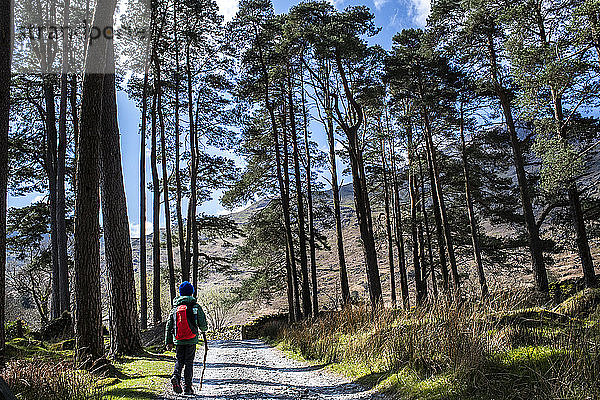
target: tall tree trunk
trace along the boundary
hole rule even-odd
[[[142,99],[142,109],[140,143],[141,143],[140,150],[140,238],[139,261],[140,291],[140,325],[141,329],[147,329],[148,310],[147,309],[148,300],[147,295],[147,271],[146,238],[146,145],[147,106],[148,88],[148,70],[146,69],[144,76]]]
[[[471,185],[464,133],[464,121],[462,115],[463,111],[461,107],[460,131],[461,145],[461,156],[463,164],[463,173],[465,181],[465,195],[470,226],[473,251],[474,257],[476,264],[482,297],[487,297],[488,293],[488,288],[483,268],[478,235],[477,222],[474,210],[473,201],[471,193]]]
[[[361,107],[355,99],[351,91],[342,62],[340,52],[337,48],[335,52],[337,70],[341,77],[345,95],[356,116],[355,122],[351,126],[346,123],[339,108],[337,96],[335,109],[341,126],[348,140],[350,162],[352,171],[355,206],[366,263],[367,277],[369,289],[369,295],[372,306],[376,306],[382,302],[382,295],[380,278],[370,212],[370,205],[364,169],[364,163],[358,137],[358,131],[363,121],[363,112]]]
[[[196,150],[195,145],[196,141],[195,136],[195,129],[193,107],[192,75],[190,51],[190,43],[188,42],[186,46],[186,61],[187,83],[188,110],[189,130],[190,154],[190,164],[189,168],[190,174],[190,200],[188,205],[185,250],[185,260],[182,264],[182,279],[189,281],[190,277],[191,251],[192,239],[196,215],[196,201],[197,197],[196,188],[197,179],[196,168]]]
[[[281,198],[286,236],[286,262],[287,288],[289,312],[289,321],[294,322],[300,319],[300,315],[296,314],[296,308],[294,303],[293,277],[295,270],[295,266],[293,242],[293,238],[291,232],[291,224],[289,212],[289,198],[286,190],[282,172],[282,163],[280,151],[279,136],[274,106],[270,99],[270,81],[266,62],[260,46],[258,49],[258,55],[261,66],[262,79],[264,84],[264,105],[268,112],[270,119],[275,152],[277,179]],[[285,153],[287,154],[287,150],[284,146]]]
[[[282,128],[281,130],[283,138],[282,148],[283,154],[283,172],[285,199],[283,205],[285,211],[287,208],[287,217],[289,224],[289,238],[288,243],[290,260],[292,276],[294,296],[294,304],[296,319],[298,320],[302,319],[302,313],[300,293],[300,286],[298,278],[296,263],[295,252],[291,227],[290,198],[289,156],[289,148],[287,138],[287,127],[286,120],[285,103],[284,103],[281,116],[282,118]],[[286,214],[284,210],[284,218]]]
[[[448,219],[443,195],[443,191],[440,180],[435,148],[432,137],[433,134],[429,119],[429,112],[424,106],[422,112],[425,123],[425,136],[426,150],[428,157],[428,163],[431,171],[430,176],[434,178],[431,183],[431,187],[435,186],[438,206],[439,207],[441,220],[446,248],[450,265],[450,271],[452,276],[454,293],[457,294],[460,288],[460,278],[458,272],[456,258],[454,250],[453,240]]]
[[[185,245],[184,226],[182,212],[182,190],[180,166],[180,109],[179,100],[180,78],[179,49],[177,14],[179,5],[178,1],[175,1],[173,14],[174,24],[174,36],[176,68],[175,75],[175,100],[174,109],[175,119],[174,123],[175,139],[175,162],[176,198],[176,214],[178,230],[178,240],[180,259],[180,265],[182,276],[182,281],[189,280],[189,277],[184,275],[184,267],[186,258]]]
[[[312,310],[314,316],[318,316],[319,312],[318,299],[318,283],[317,274],[316,251],[315,234],[313,201],[312,192],[311,159],[309,138],[308,131],[308,124],[309,124],[306,107],[304,83],[304,73],[301,69],[301,85],[302,107],[303,121],[304,139],[306,154],[306,173],[307,195],[309,226],[309,246],[311,270],[312,298]]]
[[[576,234],[576,240],[579,256],[582,263],[582,270],[586,287],[593,288],[597,286],[597,280],[591,255],[580,199],[579,192],[576,183],[572,182],[568,188],[569,203]]]
[[[282,127],[284,142],[282,149],[284,156],[283,166],[280,153],[279,136],[277,129],[275,116],[273,108],[267,98],[267,104],[270,104],[268,111],[271,117],[271,121],[276,155],[277,177],[279,182],[286,235],[286,254],[287,252],[286,272],[290,278],[288,281],[288,296],[291,294],[291,304],[289,297],[287,302],[294,308],[289,311],[291,322],[297,321],[301,318],[301,314],[298,299],[298,285],[296,272],[293,239],[291,228],[291,222],[289,206],[289,197],[287,188],[289,180],[287,170],[287,141],[285,138],[285,127]],[[283,178],[282,168],[285,172],[286,179]]]
[[[115,75],[108,72],[104,77],[102,107],[102,122],[103,132],[100,145],[101,189],[101,198],[105,243],[105,251],[109,277],[110,331],[111,339],[110,346],[112,354],[136,354],[142,349],[137,311],[134,273],[127,207],[122,170],[120,144],[120,137],[117,118]],[[107,59],[107,63],[114,62],[111,45]]]
[[[340,198],[337,171],[335,148],[335,136],[333,120],[333,107],[328,83],[325,88],[326,126],[325,127],[327,133],[331,179],[332,193],[334,209],[334,215],[336,231],[336,240],[340,277],[340,283],[342,295],[342,304],[345,306],[350,304],[350,294],[347,268],[344,249],[341,216]],[[326,66],[326,79],[329,80],[329,67]]]
[[[302,193],[301,175],[299,159],[299,150],[297,133],[296,128],[296,117],[290,73],[289,69],[287,78],[288,82],[288,107],[290,122],[290,133],[292,141],[292,152],[294,168],[298,221],[297,219],[299,239],[300,262],[302,282],[302,301],[303,313],[308,319],[312,314],[312,306],[310,293],[306,238],[305,222],[304,203]]]
[[[421,264],[419,255],[419,251],[417,211],[418,196],[417,189],[415,182],[414,172],[409,172],[409,189],[410,199],[411,221],[412,256],[415,279],[416,301],[417,304],[422,304],[424,297],[423,287],[421,281],[422,277],[421,270]]]
[[[586,287],[592,288],[597,286],[597,279],[595,274],[593,261],[590,250],[589,242],[584,221],[579,192],[576,181],[573,181],[568,184],[567,191],[572,219],[576,234],[576,242],[578,250],[578,254],[581,261],[584,280]],[[554,104],[554,113],[558,134],[564,141],[566,147],[567,144],[567,128],[564,122],[562,99],[561,95],[553,89],[551,91]]]
[[[282,164],[280,152],[280,148],[277,129],[275,123],[274,110],[270,108],[271,119],[275,148],[276,158],[277,176],[279,184],[286,237],[286,266],[287,288],[289,321],[294,322],[300,320],[301,316],[297,299],[298,294],[297,285],[297,279],[295,271],[295,263],[293,241],[291,230],[291,224],[289,210],[289,200],[284,180],[282,174]],[[283,152],[288,153],[284,146]],[[287,172],[287,167],[284,168]]]
[[[406,258],[404,240],[402,217],[402,211],[400,203],[400,194],[399,185],[396,168],[396,156],[393,142],[391,142],[390,154],[393,185],[394,221],[395,219],[395,241],[398,254],[401,294],[404,308],[408,309],[410,304],[409,300],[408,281],[406,266]]]
[[[78,150],[76,206],[75,213],[75,333],[77,357],[80,362],[100,358],[104,352],[102,332],[102,316],[100,286],[100,227],[99,218],[100,206],[99,202],[100,160],[100,131],[102,123],[102,107],[104,74],[92,73],[94,67],[103,71],[105,66],[107,41],[99,37],[92,46],[88,46],[82,96],[81,117],[81,127]],[[110,26],[115,7],[114,0],[99,0],[94,15],[93,26]]]
[[[81,126],[77,172],[77,184],[75,222],[75,321],[76,345],[78,352],[78,360],[85,361],[89,356],[93,359],[101,357],[104,352],[102,336],[100,286],[99,201],[99,151],[103,74],[87,74],[84,79],[81,119]],[[90,48],[88,59],[93,52]]]
[[[161,241],[160,234],[160,184],[158,176],[157,157],[157,103],[158,91],[160,91],[160,74],[159,70],[160,66],[155,57],[155,74],[153,96],[151,114],[152,121],[151,134],[151,167],[153,200],[153,243],[152,247],[153,253],[152,261],[153,269],[153,321],[154,325],[158,325],[162,320],[160,291],[161,293],[161,282],[160,278],[161,262],[161,250],[160,245]]]
[[[165,216],[166,232],[167,254],[169,277],[169,290],[171,301],[176,297],[175,280],[175,273],[173,253],[173,248],[171,224],[171,217],[169,199],[169,189],[167,168],[166,143],[165,129],[164,116],[162,110],[162,90],[159,90],[158,95],[159,114],[161,149],[161,161],[163,185],[163,193]]]
[[[416,301],[417,304],[421,304],[424,299],[424,295],[421,282],[421,267],[418,249],[419,249],[418,234],[417,210],[418,196],[415,180],[415,170],[414,166],[416,149],[415,149],[412,138],[412,127],[409,125],[407,129],[408,153],[408,180],[410,203],[410,209],[411,213],[410,219],[412,250],[412,257],[415,279]]]
[[[419,174],[421,190],[421,199],[423,216],[424,228],[427,239],[428,259],[430,270],[432,287],[434,296],[437,298],[438,294],[438,291],[435,273],[435,267],[432,246],[431,239],[431,235],[429,227],[429,221],[426,204],[425,190],[424,179],[424,175],[422,167],[422,163],[419,159]]]
[[[197,200],[196,194],[194,197],[194,206],[192,212],[192,238],[193,250],[192,265],[193,283],[195,291],[197,290],[199,269],[199,238],[198,223],[196,214]],[[194,128],[194,141],[195,139],[194,147],[196,155],[195,157],[194,178],[195,182],[198,175],[199,163],[198,151],[199,147],[199,139],[197,125]],[[198,109],[196,109],[196,122],[198,119]],[[196,188],[196,181],[194,187]]]
[[[488,47],[492,81],[496,95],[500,103],[509,135],[513,156],[513,160],[518,183],[528,238],[530,254],[531,254],[535,285],[536,289],[543,293],[548,293],[548,282],[547,273],[543,256],[542,243],[539,234],[539,229],[536,223],[533,211],[529,185],[524,165],[525,165],[521,147],[521,143],[517,133],[512,113],[511,103],[509,95],[500,80],[497,57],[493,35],[494,25],[489,29],[488,38]]]
[[[78,83],[77,78],[77,74],[73,73],[71,76],[70,84],[69,103],[71,114],[73,129],[74,155],[72,163],[72,174],[71,178],[72,182],[72,191],[76,193],[76,171],[78,152],[79,124],[79,119],[77,101]]]
[[[288,304],[288,322],[293,322],[295,313],[294,306],[294,301],[293,282],[291,264],[289,251],[289,247],[286,245],[286,277],[287,291],[286,289]]]
[[[428,172],[430,183],[430,189],[433,207],[436,230],[436,238],[438,245],[438,254],[440,261],[442,276],[442,285],[444,290],[448,295],[449,287],[449,273],[447,265],[446,250],[446,246],[444,236],[444,231],[439,202],[439,197],[437,191],[432,163],[430,161],[430,155],[426,148],[426,155],[428,166]]]
[[[69,34],[63,37],[63,48],[60,87],[59,126],[59,141],[57,157],[56,174],[56,194],[57,253],[60,309],[61,313],[70,309],[68,266],[66,221],[65,190],[65,181],[66,159],[67,137],[66,127],[67,113],[68,79],[67,71],[68,67]],[[70,10],[70,1],[66,0],[64,4],[63,13],[63,26],[69,26]]]
[[[428,291],[427,280],[428,273],[427,269],[428,265],[425,258],[425,251],[424,230],[423,222],[424,216],[419,219],[418,229],[419,253],[419,257],[421,269],[421,279],[420,277],[421,290],[423,294],[423,299],[426,299],[428,295]],[[418,201],[417,207],[417,211],[420,211],[422,216],[424,215],[425,211],[424,203],[422,202],[424,187],[422,184],[423,180],[421,175],[419,175],[419,179],[415,178],[415,182],[417,197],[419,197],[419,192],[421,192],[421,196]],[[420,159],[417,159],[419,166],[421,165]]]
[[[393,240],[392,236],[391,217],[389,193],[389,187],[387,175],[386,150],[385,149],[385,139],[381,138],[381,154],[383,175],[384,187],[384,200],[386,223],[386,230],[388,253],[388,259],[390,275],[390,296],[392,307],[395,307],[397,302],[396,295],[396,283],[395,278],[394,257]]]
[[[13,31],[12,24],[12,2],[9,0],[2,0],[0,3],[0,358],[4,358],[5,348],[5,282],[6,260],[6,238],[7,186],[9,170],[8,157],[8,141],[10,121],[10,94],[11,72],[12,44]]]
[[[576,241],[578,249],[578,254],[582,264],[582,270],[586,287],[595,287],[597,283],[584,220],[576,181],[572,181],[568,185],[567,191],[572,219],[576,234]],[[553,111],[557,133],[564,141],[566,147],[568,139],[567,134],[568,127],[564,121],[563,102],[562,93],[551,87],[550,91],[553,104]],[[550,44],[547,39],[546,30],[541,9],[537,8],[537,19],[540,32],[539,37],[543,47],[550,50]],[[593,32],[592,38],[597,49],[597,32]],[[596,21],[593,22],[592,27],[596,29]]]
[[[45,104],[45,122],[46,144],[45,168],[48,179],[50,218],[50,243],[52,272],[51,318],[54,319],[59,317],[61,313],[60,285],[60,276],[58,256],[57,217],[57,136],[55,102],[55,91],[54,87],[53,76],[46,73],[43,77],[43,93]]]

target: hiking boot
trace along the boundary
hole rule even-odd
[[[180,383],[180,379],[179,379],[176,377],[172,377],[171,380],[173,391],[177,394],[178,394],[182,393],[182,387]]]
[[[186,386],[184,393],[186,395],[194,395],[194,392],[191,386]]]

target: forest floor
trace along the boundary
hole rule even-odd
[[[202,367],[203,349],[198,347],[194,369],[194,388],[197,396],[184,396],[173,393],[169,384],[161,400],[171,400],[190,398],[223,400],[234,399],[279,400],[315,400],[319,399],[352,400],[383,399],[380,395],[374,394],[364,387],[345,378],[327,371],[325,365],[313,365],[287,357],[283,352],[266,344],[259,340],[232,340],[228,341],[210,341],[205,375],[201,391],[199,386]]]

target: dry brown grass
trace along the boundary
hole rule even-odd
[[[100,400],[105,399],[104,390],[96,384],[98,378],[82,370],[75,370],[73,364],[69,362],[59,362],[44,360],[15,360],[7,363],[1,375],[18,398],[24,400]]]
[[[350,372],[367,378],[362,381],[373,384],[380,382],[403,398],[516,398],[530,399],[553,398],[600,398],[600,332],[598,322],[570,318],[541,307],[531,307],[536,301],[522,294],[506,293],[483,301],[474,299],[457,302],[438,300],[408,311],[365,307],[352,307],[339,312],[328,313],[315,320],[306,321],[291,326],[273,323],[264,327],[263,333],[308,359],[353,366]],[[435,386],[441,378],[445,378],[444,384]]]

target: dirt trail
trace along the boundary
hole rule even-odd
[[[317,366],[312,366],[286,358],[279,350],[271,348],[263,342],[258,340],[210,341],[205,377],[202,390],[198,391],[204,349],[199,346],[196,357],[194,376],[194,388],[197,392],[195,397],[174,394],[169,386],[161,400],[170,400],[187,398],[228,400],[241,399],[264,400],[366,400],[383,399],[384,397],[374,394],[342,377],[330,373]]]

